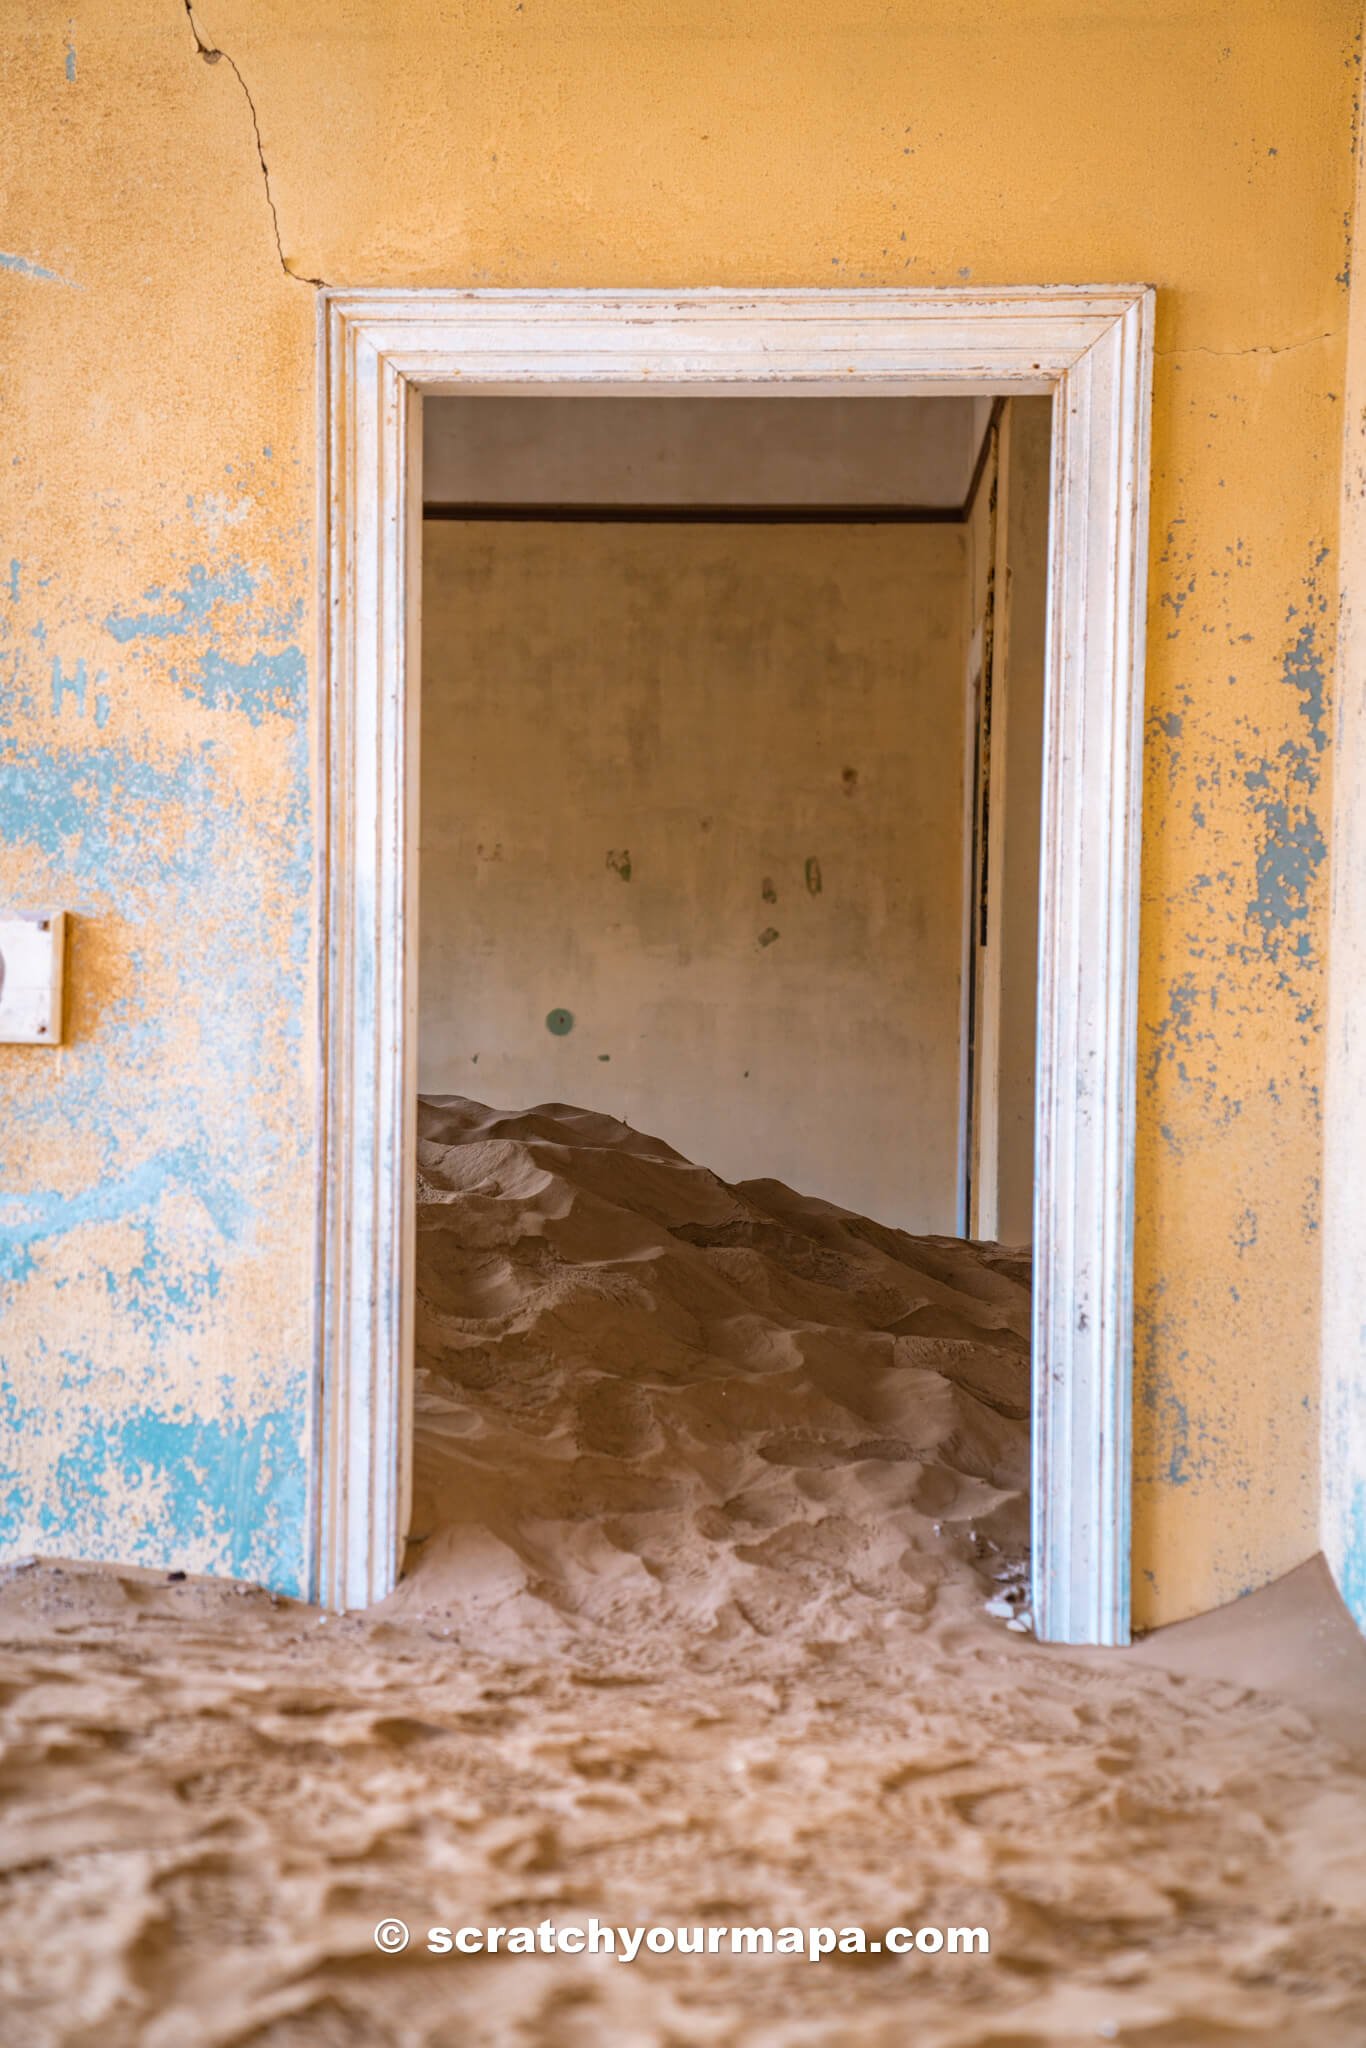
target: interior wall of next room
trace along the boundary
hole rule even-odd
[[[1052,401],[1044,396],[1011,400],[1004,476],[1005,567],[1002,717],[998,726],[1004,805],[1000,839],[1002,886],[999,1060],[997,1098],[997,1231],[1006,1242],[1027,1242],[1033,1237],[1034,1149],[1041,833],[1050,461]]]
[[[964,543],[959,525],[666,526],[428,522],[424,537],[419,1086],[512,1107],[553,1099],[610,1111],[733,1179],[772,1176],[902,1228],[953,1229],[957,1148],[962,831]]]
[[[666,394],[606,399],[549,393],[545,395],[434,397],[424,403],[424,496],[432,503],[801,505],[894,504],[956,510],[966,500],[991,408],[990,398],[740,395],[724,397]]]

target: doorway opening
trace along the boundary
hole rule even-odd
[[[431,399],[425,409],[420,757],[414,1504],[403,1599],[530,1647],[554,1629],[763,1626],[819,1603],[831,1629],[924,1610],[956,1573],[1026,1619],[1034,1080],[1050,412],[1048,397],[472,397]]]
[[[665,1410],[612,1352],[645,1354],[644,1380],[699,1392],[674,1446],[696,1477],[698,1444],[717,1438],[715,1481],[692,1521],[739,1513],[726,1552],[751,1567],[852,1519],[830,1493],[832,1402],[850,1424],[843,1463],[978,1548],[1008,1552],[1003,1424],[1031,1425],[1034,1626],[1050,1640],[1126,1639],[1136,761],[1150,294],[1041,294],[670,294],[333,294],[324,312],[328,426],[329,920],[319,1485],[319,1591],[345,1605],[389,1591],[407,1538],[433,1540],[430,1487],[410,1532],[413,1360],[434,1330],[464,1362],[423,1411],[456,1455],[466,1507],[441,1540],[491,1542],[473,1568],[507,1576],[508,1442],[548,1433],[537,1376],[555,1351],[597,1367],[560,1446],[562,1466],[605,1456],[641,1491]],[[947,1476],[904,1404],[919,1375],[920,1408],[968,1403],[984,1437]],[[651,1505],[628,1485],[581,1574],[610,1580],[615,1554],[662,1576],[634,1539]],[[759,1437],[759,1461],[823,1514],[777,1515],[773,1486],[726,1488],[727,1457]],[[497,1421],[471,1413],[470,1385],[509,1377],[496,1339],[520,1318],[531,1331]],[[700,1375],[683,1360],[705,1296],[723,1365]],[[745,1406],[786,1377],[805,1397],[746,1433]],[[694,1258],[680,1292],[640,1290],[682,1247]],[[736,1378],[733,1336],[742,1324],[763,1363]],[[1020,1242],[1037,1250],[1033,1307],[1022,1301]],[[538,1305],[524,1316],[529,1246]],[[956,1410],[931,1438],[962,1438]],[[522,1581],[546,1575],[524,1546]]]

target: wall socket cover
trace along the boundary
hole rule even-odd
[[[64,912],[0,917],[0,1043],[48,1045],[61,1044],[63,1015],[63,983],[66,925]]]

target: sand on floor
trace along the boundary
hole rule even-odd
[[[243,1585],[43,1561],[0,1572],[0,2035],[2,2048],[228,2048],[228,2044],[525,2048],[1044,2048],[1108,2040],[1161,2048],[1252,2042],[1294,2048],[1358,2048],[1366,2034],[1366,1652],[1315,1573],[1258,1628],[1213,1617],[1127,1653],[1060,1653],[1022,1631],[1028,1468],[1028,1265],[1016,1251],[907,1237],[765,1181],[734,1187],[610,1119],[553,1104],[514,1116],[451,1098],[421,1105],[416,1486],[408,1571],[381,1610],[339,1618]],[[429,1926],[586,1926],[717,1927],[986,1927],[991,1954],[700,1955],[431,1954]],[[403,1954],[379,1953],[373,1928],[395,1915],[414,1931]]]

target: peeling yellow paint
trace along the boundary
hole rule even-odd
[[[79,16],[79,67],[66,61],[66,28],[30,15],[6,25],[8,250],[24,267],[0,266],[0,340],[12,407],[0,480],[0,647],[9,897],[74,910],[71,1041],[60,1055],[0,1054],[9,1105],[3,1217],[16,1267],[3,1312],[10,1423],[0,1522],[13,1543],[254,1571],[295,1584],[303,1568],[313,1273],[315,906],[311,798],[315,766],[313,277],[341,284],[915,284],[1146,280],[1159,286],[1140,1054],[1136,1614],[1176,1619],[1292,1566],[1315,1546],[1316,1228],[1328,775],[1317,692],[1331,650],[1358,16],[1357,0],[1082,1],[899,0],[873,11],[849,1],[476,0],[453,17],[401,0],[276,8],[236,1],[98,0]],[[224,590],[184,627],[120,640],[105,622],[164,610],[196,570]]]

